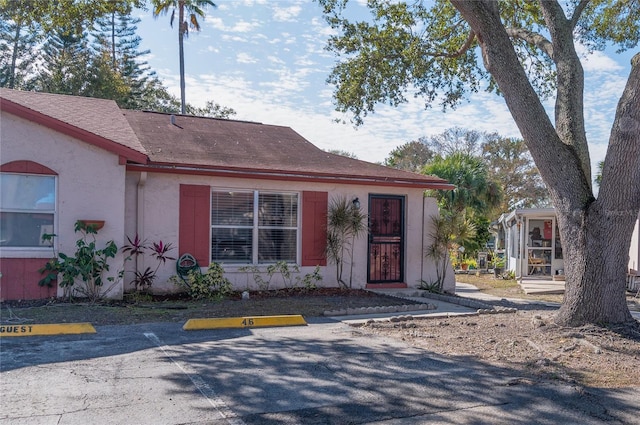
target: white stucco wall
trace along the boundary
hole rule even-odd
[[[171,243],[175,248],[170,255],[178,257],[179,195],[180,184],[207,185],[218,189],[271,190],[292,192],[313,191],[325,191],[329,193],[329,202],[335,196],[345,196],[349,199],[359,198],[363,211],[368,211],[368,194],[406,195],[405,244],[406,248],[405,267],[405,282],[411,287],[417,287],[421,279],[428,280],[436,276],[432,261],[423,257],[425,238],[427,233],[422,223],[430,223],[430,214],[437,214],[437,206],[433,200],[424,203],[425,209],[423,213],[423,192],[418,189],[285,181],[278,181],[230,178],[154,173],[148,173],[142,190],[138,188],[142,172],[129,172],[126,181],[127,202],[125,227],[127,235],[133,236],[137,231],[142,238],[150,242],[161,240],[165,243]],[[354,251],[354,263],[353,288],[361,288],[366,285],[367,273],[367,236],[357,239]],[[168,292],[178,290],[167,281],[175,273],[175,261],[171,261],[158,270],[157,280],[154,284],[154,292]],[[239,265],[225,265],[226,275],[238,290],[256,287],[253,279],[245,273],[238,271]],[[335,265],[329,264],[320,271],[323,277],[322,286],[337,286],[335,275]],[[139,268],[155,267],[157,263],[151,257],[145,257]],[[314,267],[303,267],[300,274],[311,273]],[[282,286],[279,279],[272,287]],[[344,272],[348,276],[347,265]],[[142,196],[142,203],[137,197]],[[141,207],[143,214],[138,214]],[[451,277],[453,286],[453,272]]]
[[[2,113],[2,119],[0,143],[0,164],[21,160],[27,160],[36,162],[49,168],[58,173],[57,185],[56,216],[54,227],[56,251],[72,255],[75,251],[75,245],[81,234],[74,233],[74,223],[80,219],[106,220],[104,228],[97,233],[97,246],[103,248],[108,240],[113,240],[119,248],[123,245],[125,197],[124,199],[125,166],[119,164],[117,155],[7,113]],[[50,258],[52,254],[51,248],[34,248],[24,249],[3,247],[0,253],[0,257],[9,258]],[[115,275],[123,266],[123,255],[119,255],[110,261],[111,274]],[[122,293],[122,281],[112,289],[111,296],[119,297]],[[58,295],[62,296],[62,289],[58,288]]]

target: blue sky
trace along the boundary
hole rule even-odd
[[[335,111],[332,96],[333,89],[325,82],[337,58],[323,48],[332,30],[325,24],[318,3],[302,0],[216,0],[217,9],[207,9],[201,32],[191,32],[185,43],[186,101],[202,107],[208,99],[235,109],[238,114],[233,118],[291,127],[321,149],[340,149],[355,153],[361,159],[373,162],[382,162],[395,147],[420,137],[439,134],[448,128],[457,126],[482,131],[497,132],[504,136],[521,137],[501,97],[492,94],[477,93],[455,110],[443,113],[438,106],[425,110],[420,99],[411,99],[410,103],[397,108],[380,106],[357,130],[350,124],[338,124],[335,120],[349,117]],[[617,103],[629,73],[631,53],[616,55],[597,52],[583,59],[585,73],[585,118],[593,163],[604,158],[607,142]],[[150,49],[151,53],[146,59],[172,93],[179,97],[179,76],[177,28],[169,26],[169,15],[154,19],[150,11],[139,11],[138,33],[142,38],[141,49]],[[350,3],[351,14],[365,18],[367,12],[362,0]],[[545,103],[552,112],[552,99]]]

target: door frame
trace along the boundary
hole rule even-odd
[[[367,285],[377,286],[380,285],[394,285],[401,284],[405,287],[405,266],[406,254],[405,250],[406,240],[406,204],[407,200],[405,195],[378,194],[373,194],[369,193],[368,198],[369,213],[368,216],[369,225],[367,247]],[[371,230],[371,208],[373,199],[392,199],[400,201],[400,209],[399,216],[400,220],[399,243],[399,279],[387,280],[372,280],[371,273],[371,250],[373,242],[373,236]]]

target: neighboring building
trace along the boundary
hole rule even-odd
[[[114,101],[0,89],[0,188],[2,195],[0,206],[0,299],[30,299],[61,295],[61,288],[40,288],[37,283],[41,277],[37,270],[52,256],[52,249],[41,241],[42,233],[55,233],[55,252],[73,253],[78,236],[73,230],[76,220],[105,220],[105,224],[97,236],[98,246],[111,239],[120,247],[137,234],[147,240],[173,244],[172,257],[191,252],[203,268],[211,261],[222,263],[236,290],[254,284],[240,268],[249,264],[263,268],[279,260],[299,265],[303,274],[320,265],[324,286],[336,286],[335,265],[328,264],[325,256],[327,208],[339,196],[358,201],[369,217],[369,235],[356,240],[353,269],[354,286],[416,286],[422,281],[433,281],[437,277],[432,260],[423,255],[430,242],[431,218],[439,213],[434,199],[424,197],[424,189],[448,189],[453,187],[440,178],[420,175],[327,153],[314,146],[290,128],[248,122],[124,110],[120,110]],[[175,291],[168,279],[176,273],[174,260],[159,268],[155,291]],[[126,266],[128,272],[156,265],[151,258],[145,258],[136,266],[119,253],[110,267],[113,275]],[[115,287],[110,296],[119,297],[131,287],[125,282]],[[444,288],[453,292],[453,273]]]
[[[498,239],[499,247],[503,249],[506,262],[506,269],[514,272],[519,277],[526,277],[561,278],[564,273],[563,251],[556,220],[555,208],[542,208],[538,209],[517,209],[507,214],[503,214],[498,221]],[[640,214],[633,233],[630,247],[628,269],[637,271],[640,263],[640,243],[639,232]]]

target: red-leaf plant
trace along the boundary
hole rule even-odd
[[[167,260],[176,260],[167,253],[173,249],[171,243],[164,244],[162,241],[148,243],[146,240],[141,240],[137,233],[132,241],[131,237],[127,237],[128,244],[122,246],[122,252],[128,255],[126,260],[135,260],[137,265],[138,257],[149,254],[158,261],[155,269],[148,267],[143,271],[135,269],[133,283],[137,292],[147,292],[157,278],[156,274],[160,266],[166,263]]]

